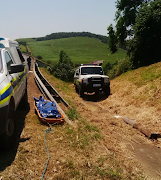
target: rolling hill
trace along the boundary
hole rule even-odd
[[[70,38],[65,38],[40,41],[36,41],[36,39],[32,38],[20,39],[19,42],[24,41],[25,41],[31,50],[32,51],[32,55],[36,57],[38,56],[42,56],[43,60],[44,61],[54,63],[58,61],[59,59],[59,53],[62,48],[68,55],[71,59],[74,64],[88,63],[97,60],[104,60],[104,65],[108,62],[113,63],[121,59],[125,58],[126,54],[125,50],[121,49],[116,53],[115,54],[111,54],[107,44],[101,42],[98,38],[84,37],[68,37]]]

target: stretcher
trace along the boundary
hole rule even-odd
[[[40,121],[47,124],[48,123],[52,124],[57,123],[55,124],[60,124],[64,122],[64,117],[62,113],[61,113],[57,107],[55,102],[47,100],[45,100],[41,95],[38,100],[35,96],[34,99],[34,103],[35,111],[38,116]]]

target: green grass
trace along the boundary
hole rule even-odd
[[[26,47],[24,45],[20,45],[21,52],[26,53],[27,53]]]
[[[118,53],[112,54],[111,54],[107,44],[100,42],[100,40],[96,38],[82,37],[73,37],[69,38],[65,38],[52,40],[42,41],[37,41],[34,39],[29,38],[27,39],[21,39],[22,41],[26,41],[32,52],[35,57],[39,55],[42,56],[44,61],[48,61],[49,60],[55,63],[59,60],[59,53],[62,48],[68,55],[72,60],[73,64],[89,63],[96,60],[104,60],[104,64],[108,63],[106,62],[114,63],[114,62],[124,58],[126,55],[126,51],[122,49],[119,49]]]
[[[150,83],[148,84],[153,84],[153,81],[157,80],[161,80],[161,68],[160,63],[156,63],[146,67],[142,67],[137,69],[133,71],[130,71],[122,75],[120,78],[125,77],[123,78],[128,78],[129,82],[130,81],[137,86],[140,87],[144,85]]]

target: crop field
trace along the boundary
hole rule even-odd
[[[89,63],[96,60],[104,60],[104,65],[108,62],[113,63],[126,57],[126,51],[122,49],[118,49],[120,50],[116,53],[111,55],[109,48],[107,44],[103,43],[98,39],[97,38],[81,37],[73,37],[69,38],[64,38],[51,40],[41,41],[36,41],[36,39],[21,39],[22,41],[26,41],[28,45],[32,52],[32,55],[36,57],[38,56],[42,56],[43,60],[47,62],[52,61],[50,62],[56,63],[59,59],[59,53],[62,48],[68,55],[71,59],[74,64]]]

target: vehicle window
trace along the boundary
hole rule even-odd
[[[1,56],[1,50],[0,53],[0,74],[2,72],[3,68],[3,66]]]
[[[11,58],[8,53],[9,52],[5,52],[5,60],[7,65],[7,69],[10,70],[11,70],[10,65],[14,63],[13,62]]]
[[[25,61],[24,57],[23,57],[21,52],[20,49],[17,49],[18,54],[22,63],[23,62]]]
[[[96,74],[103,75],[103,71],[101,67],[82,67],[81,69],[81,73],[82,75],[91,74]]]
[[[79,69],[76,70],[76,75],[79,74]]]

